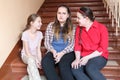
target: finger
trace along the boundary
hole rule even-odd
[[[77,69],[77,65],[75,63],[73,67],[75,68],[73,69]]]
[[[53,60],[58,61],[58,59],[56,58]]]
[[[75,68],[75,65],[73,63],[72,68],[76,69]]]
[[[74,66],[75,65],[71,64],[71,67],[74,68]]]
[[[79,67],[83,66],[81,65],[83,64],[79,63]]]
[[[79,66],[79,65],[77,63],[76,68],[77,70]]]
[[[54,63],[57,64],[59,62],[57,61]]]

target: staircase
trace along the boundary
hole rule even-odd
[[[56,15],[57,7],[58,5],[63,4],[68,5],[70,7],[72,14],[72,20],[74,24],[76,24],[75,20],[76,16],[76,12],[79,8],[79,7],[83,6],[87,6],[91,8],[92,9],[97,21],[103,23],[108,28],[109,34],[109,48],[108,48],[110,55],[109,54],[109,59],[107,65],[101,72],[106,76],[107,80],[120,80],[120,47],[119,49],[120,45],[120,35],[117,36],[115,36],[115,26],[112,26],[111,23],[111,19],[108,18],[108,14],[106,13],[106,9],[104,7],[104,3],[103,5],[102,0],[45,0],[44,4],[42,6],[37,13],[41,16],[43,25],[41,28],[41,30],[43,33],[43,35],[49,22],[54,21],[55,15]],[[14,58],[9,65],[10,65],[10,70],[8,74],[2,79],[0,80],[19,80],[20,77],[26,74],[26,65],[21,61],[19,56],[15,57]],[[46,52],[46,50],[43,43],[42,42],[42,47],[41,49],[44,57],[44,53]],[[19,52],[18,51],[21,47],[21,43],[19,40],[19,49],[18,47],[17,52]],[[44,75],[43,71],[41,69],[39,74]],[[14,75],[14,77],[10,78],[12,77],[8,75]],[[120,31],[120,29],[118,30]],[[120,34],[120,32],[118,33]],[[19,53],[17,53],[15,53],[17,54]]]

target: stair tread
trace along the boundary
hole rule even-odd
[[[113,68],[114,69],[115,67],[115,70],[117,66],[117,69],[120,69],[120,64],[118,63],[120,60],[108,60],[107,66],[104,68],[107,69]],[[18,58],[14,59],[14,60],[11,64],[12,67],[26,67],[26,63],[25,65],[20,58]]]
[[[102,6],[105,5],[101,2],[91,2],[93,3],[88,2],[84,2],[80,3],[79,1],[79,3],[67,2],[66,5],[69,6],[75,6],[73,7],[78,6],[78,7],[81,6]],[[49,2],[45,2],[45,5],[41,6],[44,7],[54,7],[60,5],[60,3],[52,3],[50,4]]]
[[[58,2],[62,3],[65,2],[63,3],[71,2],[75,3],[82,2],[101,2],[103,0],[47,0],[44,2],[50,2],[48,3],[52,2],[53,3]]]
[[[52,12],[50,11],[55,12],[57,11],[57,7],[53,6],[49,7],[50,6],[46,7],[41,7],[41,10],[39,11],[49,11]],[[90,10],[93,10],[93,13],[95,11],[99,11],[104,12],[106,9],[102,6],[96,6],[98,7],[94,6],[88,6],[92,9]],[[69,7],[72,12],[74,11],[75,13],[76,11],[77,10],[81,7],[77,6],[73,6],[75,7],[71,6]]]
[[[107,65],[100,71],[107,77],[116,77],[114,78],[119,77],[120,77],[120,63],[117,62],[120,62],[120,59],[119,61],[113,60],[108,60]],[[12,62],[11,66],[12,68],[12,72],[22,73],[26,73],[27,72],[26,69],[27,65],[23,63],[20,59],[21,58],[17,58]],[[42,69],[38,70],[41,72],[39,73],[43,75],[44,73]],[[111,72],[112,70],[112,74]]]

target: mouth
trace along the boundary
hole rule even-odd
[[[59,19],[63,19],[61,16]]]

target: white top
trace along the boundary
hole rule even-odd
[[[37,52],[37,48],[40,41],[41,39],[42,41],[43,35],[41,31],[37,31],[37,37],[36,35],[35,39],[32,40],[29,35],[28,31],[24,31],[22,34],[22,38],[21,39],[22,41],[26,41],[28,43],[28,47],[31,54],[35,56],[36,56]],[[21,55],[25,55],[25,51],[24,48],[22,48]]]

